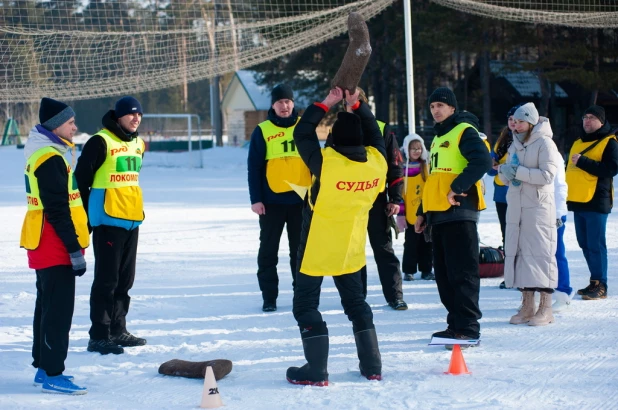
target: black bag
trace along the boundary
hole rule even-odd
[[[481,278],[489,278],[500,277],[504,275],[504,254],[501,249],[484,246],[481,246],[479,253],[479,272]]]

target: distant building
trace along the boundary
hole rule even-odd
[[[271,107],[270,94],[270,88],[257,84],[254,71],[240,70],[235,73],[224,94],[221,104],[224,124],[230,143],[236,142],[241,145],[250,138],[251,134],[257,125],[267,119],[268,111]],[[295,97],[295,107],[299,113],[313,102],[301,97]],[[329,128],[323,125],[318,128],[318,135],[321,139],[325,139]],[[299,90],[294,90],[296,96],[300,95]]]

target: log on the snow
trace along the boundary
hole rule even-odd
[[[349,45],[340,67],[331,83],[332,88],[339,87],[352,93],[354,93],[371,55],[371,48],[369,34],[367,26],[362,16],[359,13],[353,12],[348,15],[348,21]]]
[[[196,362],[174,359],[163,363],[158,370],[159,374],[174,376],[192,378],[205,378],[206,369],[208,366],[212,367],[215,378],[217,381],[224,377],[232,371],[232,362],[228,360],[222,359],[200,362]]]

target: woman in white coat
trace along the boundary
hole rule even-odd
[[[533,103],[527,103],[518,108],[513,116],[516,121],[513,142],[509,148],[507,162],[499,167],[499,175],[502,181],[510,186],[507,193],[506,235],[505,246],[505,277],[506,287],[518,287],[523,292],[523,301],[519,312],[510,319],[511,324],[546,325],[553,322],[551,296],[557,284],[557,270],[555,257],[557,244],[556,213],[554,194],[554,179],[557,172],[557,149],[552,139],[552,131],[548,119],[540,116]],[[534,292],[540,292],[540,302],[538,310],[535,305]]]

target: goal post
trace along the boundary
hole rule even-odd
[[[192,168],[203,168],[202,150],[214,147],[213,133],[211,131],[209,139],[205,140],[203,138],[200,115],[195,114],[144,114],[142,117],[142,123],[140,126],[140,134],[146,143],[148,152],[186,152],[188,157],[188,166]]]

